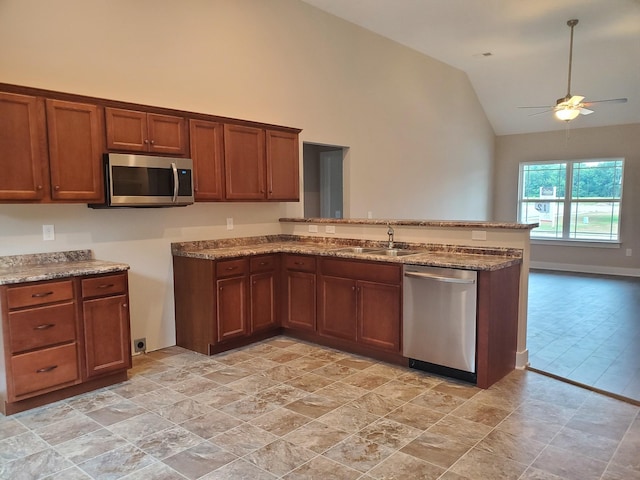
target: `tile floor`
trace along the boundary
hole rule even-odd
[[[515,371],[488,390],[283,337],[275,338],[224,354],[208,357],[174,347],[136,357],[128,382],[47,406],[0,419],[0,478],[13,480],[42,478],[66,480],[87,479],[289,479],[353,480],[412,479],[473,480],[501,479],[540,480],[640,479],[640,408],[529,371]]]
[[[631,277],[620,277],[540,271],[530,271],[529,283],[528,334],[527,343],[532,367],[593,387],[640,401],[640,279]]]

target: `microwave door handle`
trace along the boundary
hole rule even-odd
[[[171,165],[173,173],[174,185],[172,202],[175,203],[177,202],[178,193],[179,189],[179,181],[176,163],[172,162]]]

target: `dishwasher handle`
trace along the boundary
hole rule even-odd
[[[467,279],[452,277],[420,272],[407,271],[403,274],[407,277],[421,279],[428,279],[446,283],[465,284],[474,284],[476,279]]]

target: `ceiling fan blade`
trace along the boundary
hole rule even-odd
[[[527,108],[542,109],[540,108],[551,109],[555,107],[548,105],[544,105],[546,106],[518,106],[515,108]]]
[[[594,113],[594,112],[595,111],[584,108],[580,108],[580,110],[579,110],[581,115],[588,115]]]
[[[549,112],[553,111],[553,108],[549,108],[549,109],[539,112],[534,113],[532,114],[527,115],[529,116],[535,116],[548,113]],[[534,107],[537,108],[542,108],[540,107]]]
[[[589,106],[595,103],[627,103],[628,99],[626,98],[615,98],[617,99],[612,99],[600,100],[584,102],[584,106]]]
[[[576,106],[582,102],[582,99],[583,101],[585,97],[583,96],[575,95],[571,97],[566,103],[573,106]]]

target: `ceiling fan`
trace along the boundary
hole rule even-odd
[[[531,115],[538,115],[553,111],[556,118],[568,122],[574,119],[580,115],[588,115],[595,112],[587,108],[597,103],[626,103],[628,98],[621,98],[583,102],[584,96],[570,94],[571,88],[572,58],[573,48],[573,38],[574,28],[578,23],[578,19],[571,19],[566,22],[571,30],[570,40],[569,61],[567,93],[564,97],[557,99],[555,106],[548,105],[546,106],[526,106],[517,108],[535,108],[539,109],[544,108],[545,110]]]

